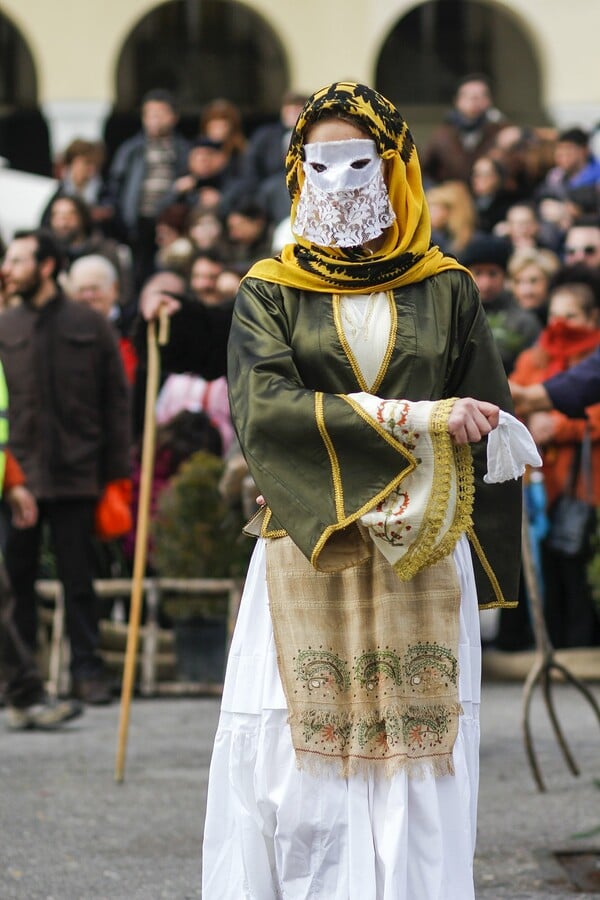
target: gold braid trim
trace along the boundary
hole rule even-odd
[[[260,536],[263,538],[279,538],[287,536],[287,531],[283,529],[275,529],[269,530],[268,525],[272,516],[272,512],[270,508],[267,508],[262,522]]]
[[[334,499],[338,524],[345,518],[343,487],[341,479],[339,462],[332,442],[326,428],[323,407],[324,401],[322,392],[315,392],[315,413],[318,430],[325,445],[329,456],[334,492]]]
[[[457,480],[456,487],[457,494],[455,514],[451,525],[435,550],[431,560],[435,561],[447,555],[453,550],[461,535],[466,532],[472,525],[472,514],[475,494],[472,456],[470,446],[466,445],[453,445],[452,449]]]
[[[388,304],[390,309],[391,325],[387,348],[376,378],[370,390],[370,393],[376,393],[386,374],[394,351],[396,341],[398,317],[393,291],[387,291]]]
[[[360,388],[368,394],[369,390],[357,361],[346,338],[341,321],[341,297],[338,293],[332,295],[333,301],[333,310],[334,322],[339,341],[352,369],[354,375]]]
[[[369,387],[366,383],[362,372],[346,338],[341,319],[341,294],[332,294],[334,322],[339,341],[352,369],[359,386],[364,392],[374,394],[381,384],[386,374],[395,348],[398,318],[393,291],[386,291],[390,313],[390,331],[386,350],[373,385]]]
[[[504,598],[501,587],[495,574],[476,535],[472,525],[466,531],[468,539],[471,543],[482,566],[492,586],[497,600],[489,603],[480,605],[478,609],[499,608],[516,608],[518,605],[518,601],[508,601]]]
[[[393,568],[399,578],[405,581],[412,579],[420,570],[434,563],[449,553],[471,520],[473,492],[460,490],[457,482],[456,505],[452,523],[446,533],[436,546],[440,534],[442,530],[451,492],[453,474],[456,461],[460,462],[462,478],[456,480],[462,482],[463,488],[468,486],[468,478],[470,459],[470,449],[460,457],[455,457],[453,444],[447,430],[447,422],[456,398],[451,398],[434,403],[429,424],[429,430],[433,447],[433,467],[432,488],[419,535],[403,557],[394,564]]]
[[[343,529],[354,523],[373,507],[382,500],[401,483],[403,479],[415,469],[417,462],[414,455],[388,433],[374,420],[351,398],[346,395],[336,395],[348,403],[356,413],[408,462],[407,468],[390,481],[387,485],[365,504],[353,513],[337,523],[326,527],[317,542],[311,555],[311,563],[315,569],[318,569],[318,558],[324,546],[333,533]]]

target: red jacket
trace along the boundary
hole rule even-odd
[[[543,468],[548,502],[552,503],[567,486],[575,449],[582,439],[586,425],[589,425],[592,441],[592,470],[593,502],[600,507],[600,404],[595,404],[586,408],[587,419],[572,419],[555,410],[550,413],[554,421],[555,437],[553,441],[542,448]],[[523,351],[517,358],[510,380],[524,386],[541,383],[557,372],[556,360],[538,344]],[[569,358],[566,368],[569,368],[594,352],[592,348],[586,352],[575,354]],[[583,481],[580,473],[578,484],[578,493],[581,498],[586,497]],[[600,330],[595,330],[594,334],[596,339],[596,344],[600,346]]]
[[[14,487],[25,483],[25,477],[23,471],[12,453],[7,449],[5,452],[5,471],[3,489],[4,494]]]

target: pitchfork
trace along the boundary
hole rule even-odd
[[[552,697],[553,671],[560,674],[588,700],[600,723],[600,709],[596,700],[588,687],[572,674],[565,665],[556,659],[555,650],[550,640],[543,613],[543,603],[538,572],[535,565],[526,506],[524,502],[522,525],[522,552],[523,572],[529,600],[535,644],[536,657],[524,685],[523,694],[522,723],[526,753],[531,770],[538,789],[542,792],[546,790],[536,758],[532,740],[529,718],[532,697],[535,686],[540,682],[547,711],[557,740],[567,765],[573,775],[578,776],[580,772],[566,741],[558,720]]]

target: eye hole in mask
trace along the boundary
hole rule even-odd
[[[357,160],[353,161],[350,165],[350,167],[356,170],[360,170],[365,168],[371,161],[370,157]],[[313,170],[314,171],[320,173],[326,171],[328,167],[324,164],[315,162],[308,163]]]
[[[332,193],[339,191],[357,190],[367,185],[381,169],[382,163],[373,140],[367,139],[350,139],[345,141],[337,141],[308,144],[304,147],[305,160],[303,165],[305,174],[308,180],[316,189]]]

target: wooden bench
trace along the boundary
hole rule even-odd
[[[171,695],[198,693],[220,694],[223,684],[178,681],[161,681],[157,676],[159,633],[159,613],[162,596],[166,593],[173,594],[218,595],[227,594],[227,644],[229,644],[237,616],[241,597],[241,583],[233,579],[190,579],[149,577],[143,580],[143,593],[145,613],[144,621],[140,624],[138,657],[139,663],[139,691],[142,696]],[[69,665],[69,647],[65,627],[64,590],[59,580],[37,580],[36,589],[41,598],[52,603],[47,686],[49,693],[54,696],[67,694],[70,686]],[[105,598],[131,596],[132,579],[115,578],[95,580],[94,585],[98,597]]]

